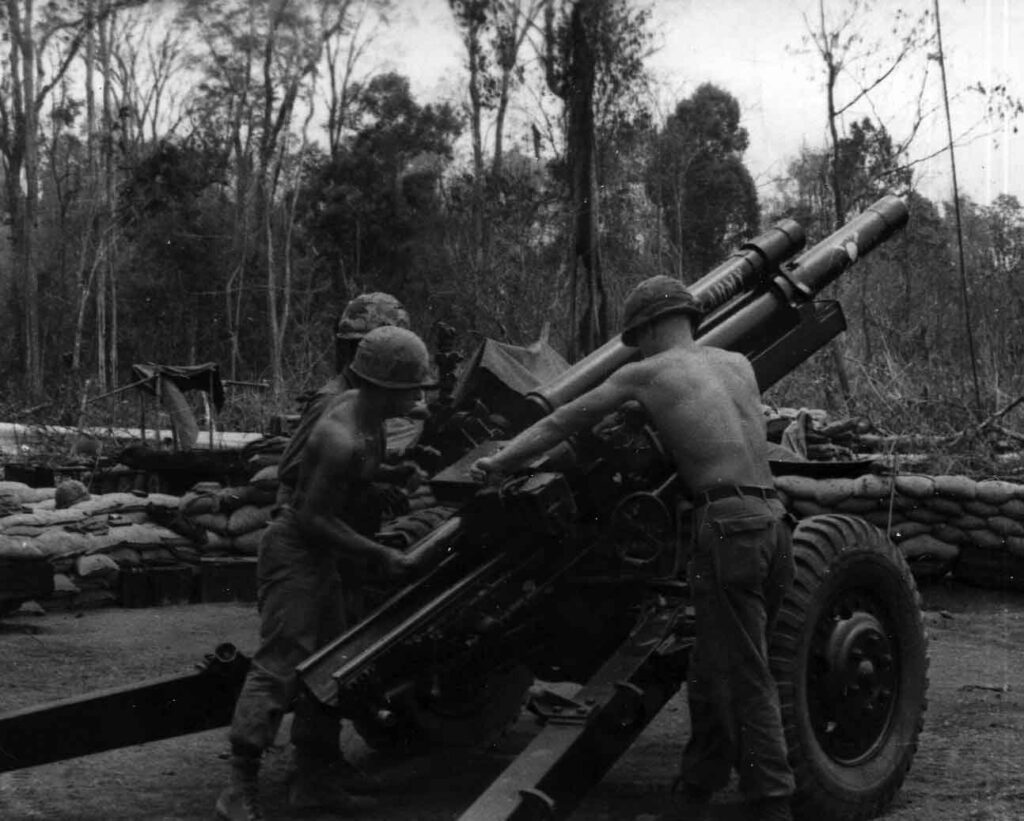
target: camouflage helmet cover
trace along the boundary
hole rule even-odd
[[[663,316],[672,314],[685,313],[695,317],[701,316],[704,312],[700,304],[690,291],[677,279],[663,275],[657,275],[641,282],[628,294],[624,307],[623,329],[621,337],[624,345],[635,346],[637,332],[645,325]]]
[[[335,336],[340,339],[360,339],[373,329],[384,326],[394,326],[407,329],[410,323],[408,314],[401,303],[392,295],[381,292],[373,292],[357,295],[347,304],[338,322]]]
[[[372,384],[388,389],[401,390],[437,387],[430,373],[430,359],[428,351],[422,340],[410,330],[394,326],[382,326],[372,330],[361,339],[349,368],[355,375]]]

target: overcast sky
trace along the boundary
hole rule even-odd
[[[701,82],[712,81],[738,98],[751,141],[745,160],[765,194],[771,190],[771,177],[781,175],[802,144],[820,148],[826,140],[825,101],[820,60],[809,54],[795,54],[807,29],[803,14],[815,20],[818,0],[653,0],[660,48],[650,61],[650,67],[674,100],[690,95]],[[1018,49],[1024,35],[1024,3],[1019,0],[939,0],[954,135],[975,128],[969,145],[957,146],[957,173],[961,191],[983,203],[1006,191],[1024,200],[1024,118],[1018,135],[997,124],[979,128],[982,112],[978,96],[964,91],[969,85],[1007,83],[1012,94],[1024,97],[1024,59]],[[404,22],[389,33],[384,59],[411,77],[414,92],[421,101],[455,92],[462,80],[462,50],[445,0],[398,0]],[[906,115],[917,95],[916,75],[873,95],[873,107],[862,106],[853,113],[882,121],[898,139],[908,126]],[[936,111],[913,145],[913,156],[922,157],[941,148],[947,140],[938,63],[931,61],[924,102]],[[921,191],[935,200],[952,197],[949,156],[945,154],[919,167]],[[934,8],[934,0],[877,0],[876,6],[888,14],[875,12],[863,33],[868,39],[891,24],[891,14],[901,7],[914,14]],[[826,0],[826,8],[848,5]]]

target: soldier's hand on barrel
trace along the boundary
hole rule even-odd
[[[493,456],[479,458],[471,465],[469,470],[470,476],[474,481],[483,482],[495,483],[501,479],[501,471],[497,464],[496,460]]]
[[[407,575],[414,570],[416,565],[412,558],[401,550],[393,548],[385,548],[386,552],[384,555],[384,571],[387,576],[393,578],[401,578]]]

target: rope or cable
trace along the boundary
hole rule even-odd
[[[952,173],[953,195],[956,225],[959,263],[963,307],[968,345],[972,371],[975,400],[975,411],[981,413],[981,398],[968,296],[966,268],[964,259],[962,223],[953,138],[940,20],[939,0],[934,0],[938,54],[938,60],[940,68],[947,125],[948,143]]]

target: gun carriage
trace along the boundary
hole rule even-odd
[[[373,612],[299,666],[300,679],[312,695],[347,716],[370,746],[395,750],[484,746],[517,717],[526,698],[542,727],[529,746],[461,816],[461,821],[565,818],[685,681],[692,640],[692,612],[685,576],[686,497],[640,407],[625,407],[495,488],[482,489],[468,477],[468,466],[519,430],[591,388],[638,354],[616,338],[526,395],[509,391],[498,408],[480,401],[467,374],[438,407],[422,439],[440,454],[431,485],[439,503],[431,510],[387,524],[381,537],[408,546],[431,570],[398,589],[381,589]],[[880,813],[896,794],[911,764],[925,709],[927,655],[917,591],[905,560],[880,530],[855,517],[826,515],[801,520],[793,536],[798,574],[772,637],[771,653],[798,790],[794,811],[802,818],[863,819]],[[737,350],[750,358],[763,391],[846,328],[841,306],[814,298],[832,281],[906,223],[906,205],[887,196],[805,253],[802,227],[788,219],[744,245],[690,288],[708,310],[696,333],[699,343]],[[225,724],[248,662],[223,646],[194,674],[0,716],[0,772]],[[54,723],[109,728],[103,733],[47,733]],[[536,681],[580,684],[571,697],[533,686]]]

